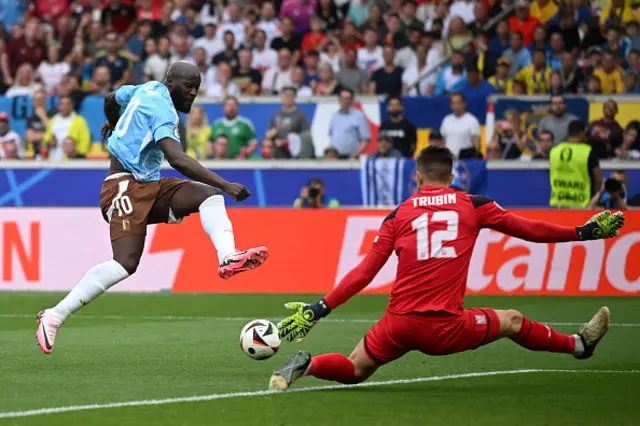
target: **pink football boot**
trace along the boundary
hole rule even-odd
[[[268,259],[268,249],[265,247],[257,247],[244,251],[235,253],[228,256],[224,259],[219,268],[219,276],[225,280],[239,273],[256,268],[263,264]]]
[[[37,316],[38,327],[36,337],[41,350],[46,354],[50,354],[53,348],[58,330],[62,323],[54,318],[47,310],[44,310],[39,312]]]

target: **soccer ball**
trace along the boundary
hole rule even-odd
[[[277,327],[268,320],[258,319],[252,321],[245,325],[240,334],[240,346],[244,353],[249,357],[256,360],[266,360],[275,354],[278,350],[281,343]]]

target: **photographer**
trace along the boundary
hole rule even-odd
[[[324,182],[319,178],[311,178],[307,185],[302,188],[300,197],[296,199],[293,206],[296,208],[335,208],[341,206],[338,200],[334,198],[328,198],[325,194]]]
[[[607,178],[600,189],[591,200],[588,206],[588,209],[598,209],[602,207],[609,209],[628,210],[627,199],[627,186],[628,176],[624,170],[616,170]]]

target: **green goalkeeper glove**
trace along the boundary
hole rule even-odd
[[[293,314],[283,319],[277,326],[279,330],[279,334],[282,339],[286,338],[290,342],[296,339],[303,339],[318,321],[329,314],[331,310],[323,299],[311,305],[301,302],[289,302],[284,304],[286,309],[296,311]]]
[[[607,210],[594,215],[586,224],[580,227],[577,227],[578,239],[582,241],[602,239],[610,238],[618,236],[620,230],[624,224],[624,214],[620,211],[613,214]]]

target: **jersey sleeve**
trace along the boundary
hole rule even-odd
[[[386,217],[381,226],[371,248],[371,250],[388,257],[391,255],[394,249],[395,242],[394,225],[398,209],[396,209]]]
[[[157,100],[154,98],[156,105],[153,111],[153,116],[151,124],[152,128],[151,129],[154,140],[157,142],[165,138],[170,138],[180,143],[181,142],[179,130],[179,121],[177,113],[171,101],[163,97]]]
[[[528,219],[511,213],[503,209],[496,203],[487,197],[475,195],[470,197],[474,206],[477,220],[479,228],[489,228],[517,238],[532,242],[547,243],[577,241],[578,237],[577,231],[575,227],[570,227],[562,226],[542,221]]]
[[[117,103],[122,107],[126,107],[131,99],[134,90],[136,86],[130,85],[126,85],[121,87],[116,91],[115,98]]]

